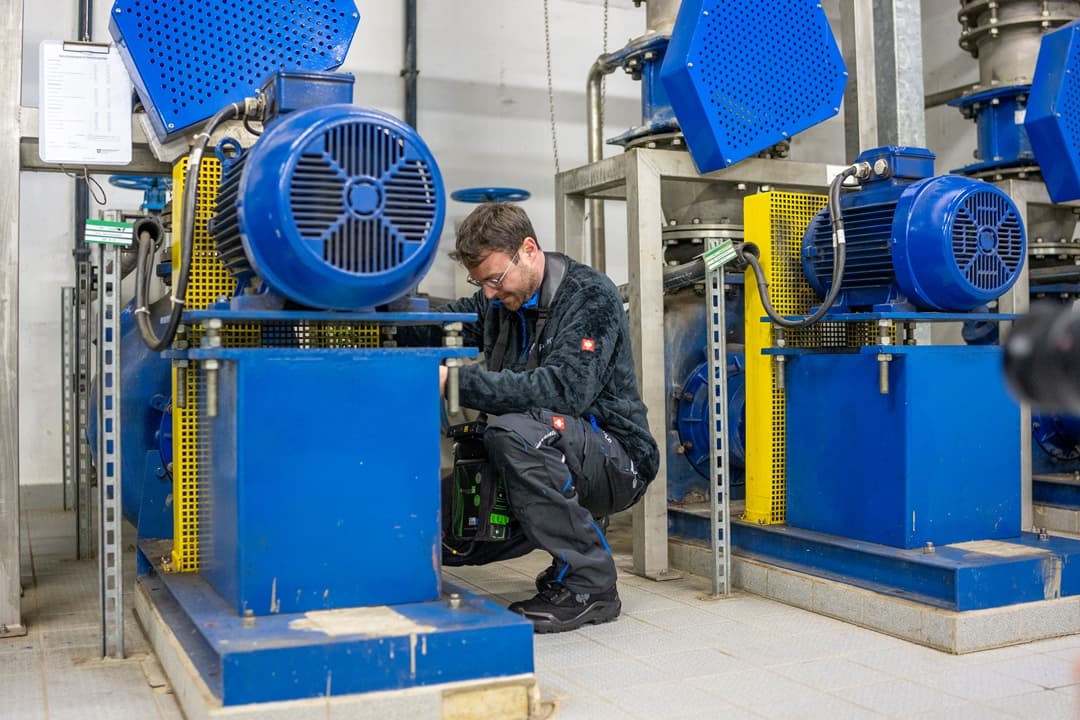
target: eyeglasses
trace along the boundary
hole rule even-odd
[[[520,252],[520,248],[514,255],[502,273],[496,278],[490,278],[480,281],[470,277],[466,278],[468,283],[476,287],[487,287],[498,290],[502,287],[505,277],[513,266],[517,263]]]

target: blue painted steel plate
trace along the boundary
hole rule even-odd
[[[1009,321],[1018,319],[1021,315],[1006,313],[972,312],[961,313],[900,311],[872,311],[860,313],[845,313],[827,314],[822,321],[829,322],[862,322],[881,319],[900,321],[939,322],[959,322],[971,320],[998,321]],[[785,316],[792,321],[802,319],[807,316],[793,316]],[[768,316],[761,316],[760,322],[772,322]]]
[[[238,322],[250,321],[257,322],[268,321],[300,322],[307,321],[340,322],[369,322],[403,324],[437,324],[457,322],[477,322],[477,316],[472,313],[412,312],[338,312],[330,314],[320,311],[291,311],[208,309],[183,313],[185,322],[195,322],[216,318]]]
[[[256,615],[429,601],[439,597],[440,508],[438,443],[417,438],[438,438],[440,410],[437,368],[442,356],[463,348],[333,350],[260,348],[222,350],[216,415],[211,417],[205,437],[210,473],[200,480],[200,573],[239,615],[249,609]]]
[[[763,526],[733,519],[730,530],[737,555],[924,604],[961,612],[1080,595],[1080,540],[1055,537],[1043,542],[1033,533],[1020,533],[979,550],[970,546],[936,546],[935,553],[924,553],[922,548],[903,549],[780,525]],[[668,512],[672,534],[708,539],[709,517],[688,514],[673,508]]]
[[[803,355],[787,363],[786,398],[787,523],[792,526],[900,548],[1015,537],[1020,534],[1020,410],[1005,388],[999,346],[936,346],[896,358],[888,366],[890,394],[879,394],[879,365],[875,354]],[[843,422],[821,423],[821,417],[843,418]]]
[[[1055,202],[1065,202],[1080,198],[1080,23],[1075,22],[1044,35],[1038,57],[1024,123],[1027,134],[1051,198]]]
[[[112,8],[110,30],[158,138],[165,141],[207,118],[226,105],[252,95],[272,72],[280,69],[327,70],[339,67],[344,60],[361,17],[353,0],[246,0],[242,2],[178,2],[171,0],[116,0]]]
[[[837,114],[847,80],[847,71],[821,4],[815,0],[683,0],[660,75],[698,170],[704,173],[730,166]]]
[[[364,611],[343,610],[337,616],[331,611],[313,621],[310,615],[287,613],[259,617],[254,626],[245,626],[243,619],[196,573],[157,574],[140,577],[139,584],[216,699],[225,706],[426,687],[443,683],[514,677],[533,672],[533,629],[529,620],[444,581],[443,596],[456,591],[460,596],[460,607],[452,607],[444,600],[398,604],[371,610],[374,616],[398,620],[381,630],[366,629],[354,619],[365,617]],[[331,556],[355,575],[356,584],[372,583],[374,579],[346,548],[324,548],[323,555]],[[160,557],[153,544],[140,546],[140,557]],[[392,543],[375,542],[379,548],[392,548]]]

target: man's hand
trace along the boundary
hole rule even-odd
[[[448,375],[448,368],[444,365],[439,365],[439,391],[440,397],[445,397],[445,388]]]

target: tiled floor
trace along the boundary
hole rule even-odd
[[[47,509],[23,509],[21,530],[23,587],[22,616],[29,633],[24,638],[0,639],[0,717],[15,720],[122,720],[179,719],[183,717],[169,689],[165,678],[131,610],[130,589],[134,582],[134,556],[130,546],[124,557],[126,609],[125,640],[127,656],[124,660],[102,659],[96,559],[75,561],[74,513]]]
[[[626,573],[630,558],[620,554],[623,615],[619,621],[566,634],[536,637],[537,677],[544,697],[555,701],[558,719],[635,718],[945,718],[949,720],[1011,718],[1080,718],[1080,685],[1073,669],[1080,658],[1080,635],[963,656],[951,656],[741,592],[725,600],[703,599],[708,585],[695,577],[658,584]],[[30,631],[25,638],[0,640],[0,717],[16,720],[141,720],[182,717],[158,665],[133,618],[126,626],[128,660],[100,660],[95,561],[73,561],[73,515],[53,510],[28,509],[23,512],[24,620]],[[452,571],[456,580],[507,602],[529,596],[534,576],[549,560],[540,553],[510,563]],[[129,552],[126,562],[129,579],[133,568]]]

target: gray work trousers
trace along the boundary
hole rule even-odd
[[[635,467],[619,441],[588,419],[559,415],[546,410],[534,410],[527,413],[508,414],[490,418],[484,441],[490,464],[503,475],[511,512],[510,538],[503,542],[476,542],[467,553],[456,555],[444,551],[443,562],[448,565],[480,564],[517,557],[539,547],[553,555],[557,579],[576,593],[600,593],[616,585],[616,571],[608,543],[596,519],[628,508],[643,495],[647,484],[638,477]]]

